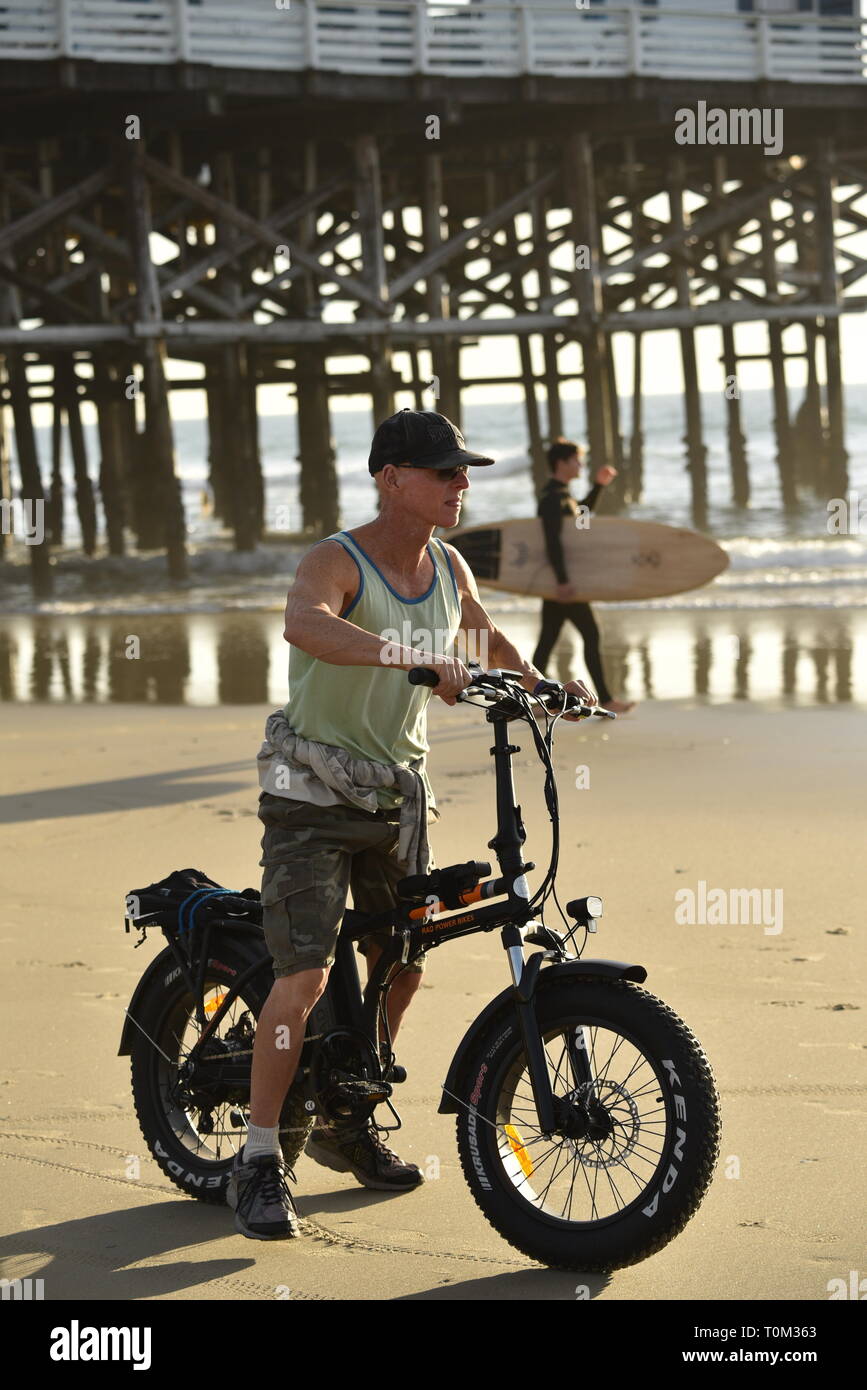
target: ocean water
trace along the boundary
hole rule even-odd
[[[719,392],[701,397],[708,453],[709,532],[730,554],[730,569],[707,588],[651,603],[651,607],[692,608],[802,604],[821,607],[867,606],[867,386],[850,385],[845,395],[851,493],[861,500],[863,531],[842,535],[829,535],[828,501],[804,485],[799,510],[790,516],[781,509],[772,424],[773,407],[770,391],[744,391],[741,401],[751,481],[751,505],[745,510],[733,507],[725,435],[725,404]],[[125,583],[123,563],[113,568],[111,590],[126,610],[149,611],[257,607],[285,598],[285,580],[299,554],[296,546],[264,545],[253,555],[235,555],[212,521],[202,515],[202,491],[208,481],[206,421],[182,419],[175,424],[177,459],[186,515],[191,530],[192,580],[180,592],[161,592],[162,557],[129,564]],[[468,446],[496,458],[496,468],[472,474],[461,524],[530,515],[535,511],[522,403],[468,404],[464,424]],[[689,482],[684,460],[682,396],[673,394],[645,399],[644,497],[623,515],[678,526],[691,526]],[[294,415],[260,417],[260,433],[266,492],[266,524],[270,530],[300,531],[303,522],[297,500],[299,472]],[[334,411],[333,431],[337,452],[342,523],[350,528],[372,518],[374,492],[366,467],[372,424],[370,411]],[[60,583],[55,603],[33,605],[29,598],[26,571],[6,566],[0,591],[0,612],[107,612],[96,567],[86,560]],[[73,551],[81,543],[72,497],[71,461],[65,456],[67,545]],[[564,401],[564,427],[569,437],[584,439],[583,401]],[[49,430],[36,431],[45,474],[50,450]],[[621,423],[628,438],[630,405],[621,401]],[[89,430],[90,460],[99,457],[95,431]],[[15,544],[18,562],[26,561],[26,546]],[[793,413],[801,397],[792,390],[789,405]],[[572,487],[580,497],[583,478]]]
[[[15,541],[14,562],[0,566],[0,700],[133,700],[193,702],[285,700],[287,655],[279,617],[294,568],[306,546],[273,533],[301,529],[295,417],[263,415],[260,423],[269,541],[252,554],[238,554],[200,507],[207,478],[207,434],[204,420],[176,421],[176,448],[190,535],[191,577],[182,587],[169,588],[161,554],[94,562],[78,554],[75,510],[67,502],[68,544],[52,601],[35,603],[29,591],[25,544]],[[851,511],[864,514],[863,532],[852,514],[849,534],[829,535],[828,499],[803,486],[801,506],[790,516],[780,507],[770,392],[745,391],[741,400],[752,490],[751,506],[743,511],[731,506],[723,398],[706,393],[702,401],[708,452],[709,520],[707,531],[729,552],[730,568],[705,588],[646,603],[595,604],[612,688],[636,698],[771,699],[787,702],[867,701],[867,387],[848,386],[846,396]],[[531,515],[535,509],[522,404],[468,404],[463,425],[469,447],[494,456],[497,468],[472,474],[462,524]],[[674,394],[645,400],[644,498],[623,515],[681,526],[691,526],[689,482],[684,462],[682,397]],[[373,420],[368,410],[334,412],[332,419],[337,452],[342,523],[350,528],[372,518],[374,493],[366,465]],[[529,657],[535,645],[539,601],[486,591],[486,607]],[[560,676],[583,673],[581,650],[567,630],[553,660]],[[584,436],[583,402],[564,401],[564,431],[580,441]],[[124,659],[124,641],[129,634],[146,634],[141,660]],[[45,469],[51,440],[43,429],[37,441]],[[621,402],[621,422],[628,439],[630,406]],[[90,457],[98,457],[95,435],[91,430]],[[789,401],[793,414],[801,397],[793,391]],[[572,488],[580,498],[586,478]]]

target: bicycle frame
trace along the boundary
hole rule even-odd
[[[502,945],[508,955],[512,984],[511,996],[518,1017],[540,1128],[546,1137],[556,1130],[555,1106],[544,1047],[535,1012],[535,990],[541,966],[553,953],[541,951],[524,961],[522,929],[534,919],[525,872],[535,866],[522,860],[522,849],[526,836],[512,776],[512,756],[521,749],[509,741],[507,725],[515,713],[495,706],[487,709],[486,720],[493,725],[496,790],[497,832],[488,845],[495,853],[502,874],[464,895],[469,905],[441,918],[438,913],[449,911],[443,902],[427,907],[414,903],[374,915],[345,910],[327,988],[311,1012],[308,1027],[308,1040],[342,1026],[358,1029],[368,1037],[378,1056],[383,1057],[378,1030],[393,972],[421,949],[431,949],[468,935],[500,929]],[[212,1017],[205,1022],[201,1007],[202,984],[208,955],[206,934],[194,979],[176,944],[171,942],[184,974],[193,989],[202,1032],[186,1061],[191,1066],[206,1038],[215,1031],[246,983],[271,961],[267,957],[253,964],[232,984]],[[394,937],[382,952],[362,993],[353,943],[369,933],[391,929]],[[573,1042],[568,1049],[577,1084],[593,1082],[587,1054]],[[493,895],[506,897],[504,902],[475,907],[469,904]],[[207,929],[212,931],[223,924],[220,920]]]
[[[377,961],[364,992],[362,1028],[378,1049],[378,1018],[392,970],[422,947],[432,948],[467,935],[501,929],[501,942],[508,955],[513,987],[512,994],[526,1053],[532,1088],[541,1130],[547,1136],[556,1128],[552,1088],[534,1005],[535,984],[546,953],[540,952],[528,962],[524,961],[521,928],[534,919],[524,872],[535,866],[523,862],[522,848],[526,835],[514,789],[511,757],[521,749],[509,741],[507,726],[510,714],[492,707],[485,715],[494,730],[494,746],[489,750],[494,758],[496,785],[497,833],[487,846],[494,850],[502,875],[491,886],[506,895],[506,902],[458,911],[453,915],[433,922],[429,908],[408,907],[349,925],[348,939],[391,925],[395,935]],[[576,1082],[591,1080],[586,1053],[577,1056]],[[441,903],[433,906],[433,915],[446,906]],[[476,891],[482,897],[486,884],[482,884]]]

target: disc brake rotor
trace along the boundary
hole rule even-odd
[[[640,1131],[640,1122],[637,1105],[625,1085],[614,1081],[597,1082],[585,1083],[563,1098],[580,1102],[583,1093],[592,1086],[596,1093],[597,1102],[609,1112],[609,1117],[615,1120],[615,1132],[607,1137],[602,1143],[612,1143],[617,1146],[613,1152],[607,1155],[601,1154],[601,1143],[588,1139],[579,1144],[565,1136],[562,1142],[576,1160],[586,1167],[605,1169],[623,1164],[635,1148]],[[615,1103],[619,1109],[616,1116],[610,1115]],[[628,1118],[621,1113],[624,1104],[628,1112]],[[628,1127],[628,1133],[624,1135],[623,1130]]]

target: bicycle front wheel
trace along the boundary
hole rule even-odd
[[[628,981],[557,975],[552,969],[550,982],[541,977],[536,1005],[555,1102],[557,1131],[546,1137],[540,1130],[518,1021],[510,1007],[494,1018],[475,1048],[465,1071],[465,1101],[457,1117],[458,1146],[463,1169],[475,1200],[492,1226],[517,1249],[551,1267],[601,1272],[635,1263],[664,1248],[695,1213],[710,1183],[719,1150],[720,1123],[718,1098],[711,1068],[698,1041],[676,1014],[653,995]]]

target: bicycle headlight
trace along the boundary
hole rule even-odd
[[[566,906],[566,913],[581,923],[591,919],[595,919],[601,916],[603,912],[603,902],[598,896],[590,896],[570,901]]]

